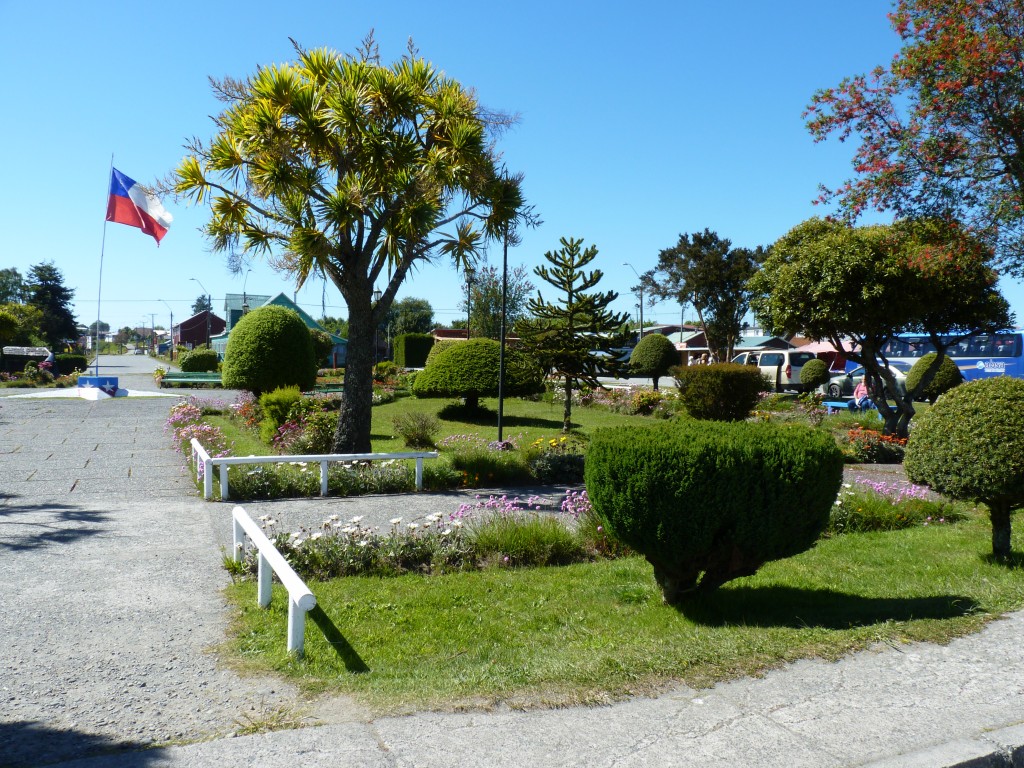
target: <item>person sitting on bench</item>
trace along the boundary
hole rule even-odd
[[[867,378],[865,375],[855,388],[853,394],[853,403],[857,410],[862,410],[871,409],[875,407],[869,393],[867,382]]]

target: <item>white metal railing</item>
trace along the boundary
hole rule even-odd
[[[301,656],[304,651],[305,614],[316,606],[316,598],[265,534],[240,505],[232,509],[233,529],[233,555],[236,562],[242,562],[245,552],[245,535],[249,537],[258,550],[258,604],[265,609],[270,604],[272,591],[272,576],[275,572],[287,590],[289,603],[287,637],[287,650]]]
[[[278,463],[315,463],[320,465],[320,496],[326,496],[328,492],[328,465],[332,462],[346,462],[394,459],[398,460],[415,459],[415,483],[417,492],[423,490],[423,460],[429,458],[437,458],[439,454],[435,451],[431,452],[410,452],[347,454],[322,454],[281,456],[211,457],[196,438],[191,438],[191,446],[198,479],[202,478],[205,500],[213,497],[213,467],[219,467],[221,494],[221,500],[229,499],[228,468],[236,465]]]

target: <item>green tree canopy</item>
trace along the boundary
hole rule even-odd
[[[408,297],[397,301],[392,305],[385,323],[392,337],[410,333],[428,333],[434,328],[434,310],[426,299]]]
[[[889,19],[904,45],[898,55],[869,74],[849,77],[836,86],[816,92],[806,114],[809,131],[819,141],[831,136],[858,142],[853,162],[856,176],[836,189],[824,189],[822,200],[835,200],[852,218],[871,208],[892,210],[903,218],[933,217],[968,222],[1018,276],[1024,271],[1024,118],[1024,0],[898,0]]]
[[[66,340],[77,340],[78,333],[75,318],[70,308],[75,290],[65,287],[62,273],[54,266],[53,262],[45,262],[31,267],[26,284],[27,303],[37,308],[41,313],[39,334],[53,351],[61,350]]]
[[[852,227],[842,222],[813,218],[797,226],[775,243],[761,270],[751,279],[752,305],[760,321],[773,333],[804,333],[815,339],[828,341],[848,358],[863,365],[871,382],[881,385],[896,404],[892,409],[883,397],[877,404],[889,433],[904,435],[914,412],[913,399],[935,374],[923,376],[918,388],[900,397],[894,375],[878,355],[885,343],[901,332],[927,333],[938,351],[934,370],[938,369],[948,343],[941,334],[954,334],[953,341],[974,333],[996,331],[1012,323],[1008,305],[997,289],[991,251],[961,229],[939,221],[903,222],[885,226]]]
[[[374,336],[411,269],[420,262],[447,255],[460,267],[474,260],[487,239],[496,236],[523,208],[519,179],[501,169],[493,139],[511,120],[482,108],[472,92],[411,51],[393,65],[382,65],[371,36],[354,57],[326,49],[304,50],[296,46],[296,62],[261,67],[243,81],[228,79],[215,82],[215,91],[227,106],[216,119],[218,133],[209,144],[194,140],[176,173],[175,191],[197,202],[209,202],[213,213],[204,230],[215,250],[236,254],[239,270],[246,258],[264,258],[302,285],[311,275],[328,279],[338,288],[349,310],[349,332],[343,397],[333,451],[369,453]],[[380,301],[373,300],[377,283],[385,285]]]
[[[718,359],[730,360],[740,333],[743,319],[749,308],[750,294],[747,283],[765,257],[764,249],[733,248],[731,241],[706,228],[702,233],[681,234],[676,245],[660,251],[658,266],[643,279],[650,293],[662,299],[673,299],[681,304],[692,303],[704,328],[708,344]]]
[[[19,303],[23,301],[24,297],[24,281],[19,271],[15,268],[0,269],[0,304],[11,303]]]
[[[601,387],[597,377],[607,370],[614,372],[619,366],[610,355],[610,350],[621,343],[620,333],[627,318],[625,314],[614,313],[607,307],[619,297],[615,291],[601,292],[593,290],[604,276],[602,270],[583,271],[599,254],[595,245],[582,250],[583,239],[562,238],[560,250],[545,252],[545,258],[550,264],[535,267],[535,274],[555,288],[557,299],[547,302],[540,291],[527,304],[532,317],[515,325],[525,352],[564,380],[563,432],[571,430],[571,407],[574,386]]]
[[[490,339],[471,339],[454,343],[429,361],[423,371],[419,373],[414,381],[413,390],[416,397],[463,397],[469,410],[478,409],[480,397],[496,397],[498,393],[500,343]],[[515,350],[507,350],[505,394],[516,396],[534,394],[543,391],[543,377],[541,369],[525,355]]]
[[[192,309],[192,314],[197,315],[204,311],[208,311],[212,312],[213,308],[211,298],[206,294],[202,294],[193,302]]]
[[[470,290],[472,300],[470,330],[472,336],[479,336],[494,339],[500,339],[502,296],[502,272],[496,266],[484,266],[477,269]],[[507,271],[506,320],[506,328],[513,327],[518,320],[526,315],[527,302],[535,287],[529,279],[527,269],[522,266],[517,266]],[[464,309],[468,309],[464,299],[460,305]]]

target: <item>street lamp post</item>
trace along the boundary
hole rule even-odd
[[[161,299],[159,300],[166,305],[169,310],[170,314],[169,339],[169,358],[172,363],[174,359],[174,350],[175,346],[174,335],[173,314],[173,310],[167,302]]]
[[[379,340],[378,336],[379,330],[379,322],[375,322],[374,345],[374,364],[376,365],[379,361]],[[378,289],[373,290],[373,298],[375,306],[380,302],[383,293]]]
[[[628,266],[634,273],[640,281],[638,285],[639,299],[639,319],[640,325],[638,337],[638,343],[642,338],[644,329],[643,310],[643,289],[642,278],[631,264],[627,263],[623,263],[624,266]]]
[[[467,265],[465,268],[465,275],[467,290],[467,341],[471,335],[471,320],[472,298],[472,287],[475,275],[475,269],[471,266]]]
[[[210,349],[211,327],[212,297],[200,281],[197,278],[193,277],[189,280],[197,282],[207,297],[206,336],[206,347]]]
[[[245,277],[243,281],[243,296],[242,313],[243,315],[247,314],[248,310],[248,306],[246,288],[248,275],[253,270],[249,267],[246,272]]]

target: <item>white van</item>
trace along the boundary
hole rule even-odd
[[[774,383],[774,391],[779,392],[787,390],[802,392],[803,388],[800,382],[800,375],[803,365],[807,362],[816,358],[814,353],[791,350],[763,350],[741,353],[733,358],[734,363],[757,365],[768,381]]]

